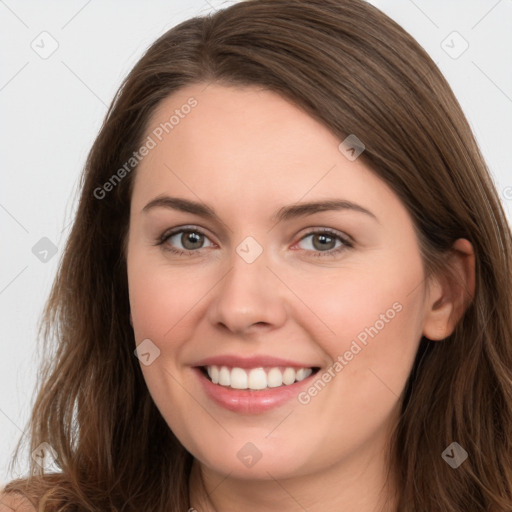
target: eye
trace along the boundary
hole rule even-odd
[[[189,255],[200,252],[201,249],[214,246],[210,239],[198,228],[191,226],[165,232],[157,241],[156,245],[161,245],[166,250],[179,255]],[[302,244],[301,248],[309,253],[313,256],[332,256],[353,247],[353,244],[348,236],[344,236],[337,232],[326,228],[322,228],[313,231],[301,238],[298,244]]]
[[[186,254],[192,252],[196,252],[200,249],[203,249],[205,242],[209,242],[206,247],[214,246],[206,235],[196,228],[182,228],[166,232],[162,235],[156,245],[163,245],[165,249],[178,254]]]
[[[315,256],[331,256],[345,250],[353,247],[352,242],[347,237],[328,229],[323,228],[312,232],[303,237],[299,242],[303,244],[302,248],[309,252],[313,252]]]

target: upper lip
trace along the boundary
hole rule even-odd
[[[318,367],[318,365],[312,365],[308,363],[302,363],[277,357],[264,355],[248,357],[244,358],[239,356],[226,354],[228,355],[221,355],[205,358],[193,364],[194,367],[214,366],[220,366],[246,368],[271,367],[311,368]]]

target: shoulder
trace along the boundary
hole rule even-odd
[[[35,512],[36,509],[32,503],[25,497],[18,493],[10,493],[0,492],[0,512]]]

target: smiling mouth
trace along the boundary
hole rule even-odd
[[[246,368],[212,365],[199,367],[204,376],[214,384],[236,390],[244,390],[257,391],[266,390],[288,386],[301,381],[318,372],[318,367],[303,368],[283,367],[268,367]]]

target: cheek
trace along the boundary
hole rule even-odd
[[[357,272],[357,280],[351,281],[348,273],[337,281],[330,280],[328,289],[336,290],[329,293],[320,293],[317,287],[310,297],[312,309],[319,312],[320,319],[335,333],[327,332],[315,340],[332,359],[332,364],[320,373],[315,381],[299,398],[304,407],[304,423],[309,418],[315,418],[315,425],[326,425],[325,429],[318,427],[310,442],[318,447],[318,456],[327,461],[331,455],[329,450],[350,450],[366,436],[375,436],[384,423],[392,416],[411,371],[421,335],[421,322],[422,300],[420,290],[415,288],[421,280],[421,267],[417,266],[417,273],[410,269],[399,279],[394,279],[390,268],[386,279],[379,277],[379,272],[365,275],[364,279]],[[339,432],[344,432],[344,439],[340,438]]]
[[[399,393],[411,369],[421,336],[422,310],[421,283],[424,275],[420,259],[409,258],[407,268],[396,260],[383,259],[370,269],[366,268],[364,272],[354,268],[342,268],[334,278],[331,274],[317,280],[314,285],[302,286],[297,281],[295,289],[302,296],[307,297],[307,303],[316,314],[302,324],[310,333],[315,324],[316,340],[333,361],[343,358],[343,373],[358,378],[368,378],[378,381],[377,373],[382,375],[389,387]],[[371,370],[375,371],[373,378]]]
[[[192,286],[186,270],[172,272],[161,262],[136,249],[129,253],[128,270],[129,298],[136,344],[140,344],[147,339],[151,340],[159,350],[158,355],[147,365],[141,363],[141,370],[150,393],[156,405],[166,419],[173,419],[172,426],[180,433],[181,419],[176,426],[174,410],[187,411],[187,395],[180,384],[182,378],[178,362],[185,343],[179,341],[186,338],[181,332],[186,326],[187,313],[197,300],[198,286]],[[152,358],[155,353],[153,347],[150,351]]]
[[[162,340],[171,332],[175,333],[174,329],[180,327],[184,318],[202,294],[206,293],[206,289],[202,291],[204,279],[201,279],[188,269],[170,269],[161,261],[154,261],[154,258],[140,256],[134,253],[128,263],[128,278],[130,305],[135,333],[137,342],[142,339],[146,338]]]

